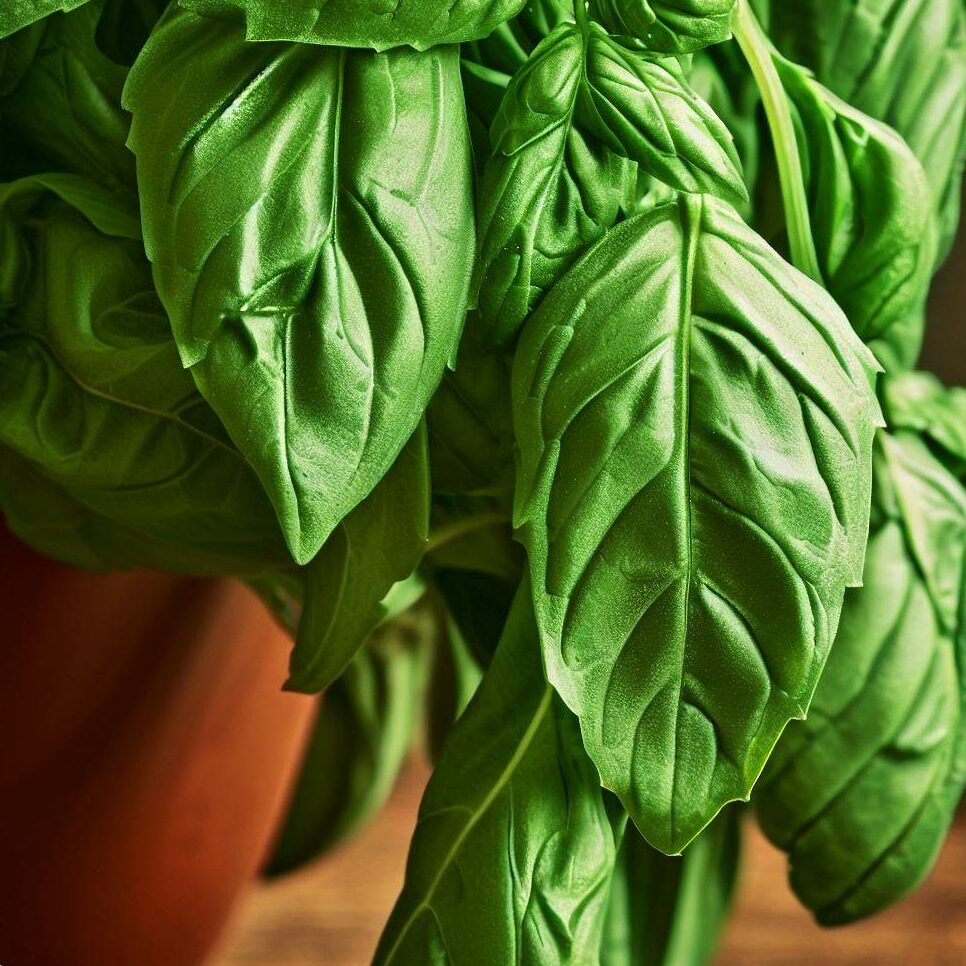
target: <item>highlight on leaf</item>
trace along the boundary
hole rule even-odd
[[[724,203],[707,197],[687,196],[611,230],[554,288],[524,328],[513,372],[514,419],[519,449],[515,518],[530,558],[536,611],[549,679],[580,719],[584,741],[606,787],[614,789],[649,843],[672,855],[686,846],[728,801],[746,797],[787,721],[804,715],[833,639],[845,588],[859,582],[868,526],[872,434],[882,420],[873,390],[878,366],[827,293],[791,268]]]

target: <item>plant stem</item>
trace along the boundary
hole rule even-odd
[[[490,526],[509,525],[510,520],[503,514],[494,512],[492,513],[482,513],[475,516],[459,519],[439,527],[431,533],[425,553],[427,556],[450,542],[475,531]]]
[[[576,24],[585,36],[588,28],[588,20],[586,6],[586,0],[574,0],[574,9]]]
[[[792,264],[819,283],[823,283],[812,233],[803,173],[794,124],[784,88],[775,66],[771,44],[761,28],[747,0],[738,0],[733,27],[734,35],[749,65],[760,93],[775,149]]]

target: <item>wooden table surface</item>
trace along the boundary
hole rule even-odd
[[[427,770],[415,763],[408,768],[387,808],[366,831],[308,870],[271,885],[256,887],[243,903],[219,953],[209,966],[364,966],[368,964],[382,924],[400,888],[407,847]],[[920,891],[885,914],[863,924],[830,931],[819,929],[796,903],[786,884],[783,858],[750,826],[739,898],[718,961],[719,966],[762,964],[789,966],[957,966],[966,965],[966,823],[955,829],[933,874]]]

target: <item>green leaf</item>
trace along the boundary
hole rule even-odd
[[[388,5],[382,0],[179,0],[182,6],[209,17],[241,13],[245,18],[247,40],[259,41],[282,40],[324,45],[369,48],[381,51],[404,44],[422,50],[436,45],[458,43],[483,37],[522,9],[527,0],[453,0],[442,5],[436,0],[395,0]]]
[[[89,0],[6,0],[4,8],[0,10],[0,38],[4,38],[40,20],[58,12],[72,10],[85,4]]]
[[[629,829],[623,839],[614,876],[601,955],[601,966],[704,966],[711,963],[732,902],[739,867],[741,836],[741,813],[734,807],[723,812],[689,847],[681,857],[668,857],[650,847],[634,829]]]
[[[482,678],[481,666],[452,616],[445,612],[441,617],[442,634],[434,658],[427,702],[427,719],[426,723],[428,754],[434,764],[439,760],[451,731],[474,696]]]
[[[796,120],[818,264],[827,287],[857,331],[886,368],[910,368],[916,361],[923,338],[925,305],[935,258],[935,240],[928,183],[919,163],[906,144],[892,131],[829,93],[804,70],[778,57],[775,62]]]
[[[790,854],[791,886],[820,923],[828,925],[850,922],[879,911],[908,893],[927,875],[947,833],[966,781],[966,728],[964,724],[966,633],[963,626],[964,548],[966,544],[966,494],[913,434],[883,435],[876,465],[877,482],[889,497],[877,508],[883,519],[870,540],[862,588],[848,593],[839,631],[807,720],[788,729],[754,797],[763,828],[772,840]]]
[[[342,521],[304,572],[304,609],[290,663],[290,676],[285,689],[309,693],[322,691],[344,671],[368,635],[386,614],[383,600],[393,585],[409,576],[416,568],[427,545],[429,520],[429,469],[425,429],[421,427],[373,492]]]
[[[441,494],[502,493],[512,488],[513,458],[512,419],[509,398],[510,359],[507,354],[488,350],[481,345],[480,321],[477,313],[469,313],[454,371],[447,371],[427,410],[433,485],[434,491]]]
[[[480,665],[488,666],[493,657],[503,630],[514,594],[514,587],[506,578],[477,570],[454,568],[439,568],[434,571],[434,582],[445,601],[460,638]]]
[[[488,963],[590,963],[596,960],[610,879],[623,820],[609,809],[593,768],[582,750],[575,722],[543,680],[536,632],[525,585],[516,600],[497,654],[470,706],[455,727],[423,799],[407,866],[405,884],[375,954],[375,965],[454,966]]]
[[[924,372],[909,372],[887,377],[883,382],[881,392],[887,423],[892,429],[910,429],[922,433],[942,462],[961,482],[966,483],[966,388],[946,388],[934,375]]]
[[[530,0],[516,17],[502,24],[486,37],[463,45],[461,49],[464,90],[472,130],[475,124],[474,148],[479,163],[490,156],[489,132],[512,75],[523,66],[534,49],[552,30],[564,22],[573,20],[573,6],[561,0]]]
[[[784,262],[724,203],[707,197],[681,196],[681,200],[613,228],[558,284],[525,326],[514,363],[513,399],[519,458],[515,517],[530,559],[537,616],[549,679],[581,720],[584,742],[606,785],[617,793],[649,843],[667,853],[677,853],[731,800],[746,797],[786,722],[804,714],[832,639],[846,586],[859,581],[868,526],[872,436],[881,419],[873,391],[876,364],[827,293]]]
[[[480,250],[477,269],[478,304],[486,340],[498,344],[511,341],[530,310],[579,253],[619,219],[624,201],[636,177],[630,164],[589,139],[573,125],[573,113],[582,70],[583,42],[572,26],[563,25],[541,43],[509,85],[491,131],[493,152],[483,169],[479,203]]]
[[[2,111],[4,140],[3,172],[8,179],[50,171],[82,174],[118,191],[133,191],[135,184],[134,158],[126,146],[130,119],[121,107],[121,93],[127,70],[109,59],[97,46],[95,34],[104,4],[97,0],[72,13],[53,16],[32,30],[29,57],[20,51],[23,62],[15,69],[6,63],[0,74],[0,107]],[[4,47],[18,43],[19,36],[4,42]]]
[[[882,435],[880,442],[889,476],[894,486],[896,508],[902,520],[910,556],[916,561],[921,579],[927,588],[942,625],[947,631],[954,631],[960,622],[966,555],[966,508],[966,497],[961,486],[930,453],[922,440],[909,434],[896,436]]]
[[[202,575],[221,575],[234,565],[220,556],[214,556],[205,548],[184,544],[157,534],[149,537],[91,509],[71,494],[69,490],[46,477],[35,466],[4,447],[0,447],[0,506],[6,526],[23,541],[43,555],[80,568],[97,572],[144,567]]]
[[[510,83],[492,130],[493,154],[484,169],[480,194],[480,253],[477,275],[480,313],[489,339],[497,343],[509,342],[544,293],[581,253],[620,218],[636,185],[635,161],[648,173],[683,191],[713,191],[741,195],[744,190],[729,132],[691,90],[675,60],[652,60],[620,48],[595,24],[585,31],[572,24],[563,24],[542,42]]]
[[[731,20],[736,0],[590,0],[589,13],[611,33],[632,37],[642,42],[650,50],[671,54],[686,54],[728,40],[731,36]]]
[[[117,199],[104,189],[73,176],[25,179],[0,190],[0,221],[5,239],[18,238],[29,256],[0,321],[0,446],[13,452],[50,483],[45,498],[60,527],[64,519],[63,501],[52,494],[58,487],[84,508],[77,525],[87,531],[101,518],[113,520],[112,535],[105,538],[111,558],[123,563],[161,563],[168,568],[201,573],[244,573],[290,563],[273,512],[255,476],[179,364],[168,323],[151,286],[150,268],[137,239],[137,216],[117,206]],[[126,552],[121,544],[125,533],[138,533],[140,542]],[[138,560],[136,547],[149,549],[145,560]]]
[[[673,58],[652,59],[618,45],[596,24],[591,23],[587,33],[583,84],[578,89],[577,122],[614,152],[637,162],[652,176],[681,191],[714,193],[731,200],[748,200],[731,133],[707,105],[694,93],[679,62]]]
[[[340,521],[373,489],[413,433],[457,346],[465,312],[474,248],[470,156],[456,47],[379,54],[293,44],[247,44],[233,26],[170,9],[153,34],[128,78],[124,100],[134,114],[131,143],[136,153],[145,235],[159,293],[168,310],[183,361],[260,477],[272,500],[293,555],[299,563],[310,561]]]
[[[857,109],[892,126],[906,140],[926,170],[940,224],[939,260],[947,255],[959,221],[961,178],[966,141],[966,7],[958,0],[811,0],[807,3],[773,2],[770,18],[770,35],[786,55],[814,70],[819,81]]]
[[[320,699],[318,715],[303,760],[293,796],[264,874],[270,877],[286,874],[312,861],[361,828],[381,809],[392,789],[414,741],[428,675],[429,639],[433,623],[425,612],[410,612],[377,630],[342,675]]]
[[[761,108],[761,96],[737,44],[727,44],[708,51],[700,51],[692,57],[692,65],[687,77],[692,89],[723,122],[734,139],[749,200],[736,206],[750,224],[754,212],[754,193],[758,184],[762,151],[759,115]]]

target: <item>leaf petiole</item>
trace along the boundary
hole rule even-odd
[[[813,239],[800,154],[794,124],[785,91],[773,61],[773,51],[747,0],[738,0],[733,25],[734,35],[748,63],[759,90],[775,148],[792,263],[815,281],[824,284]]]

